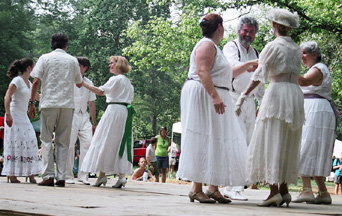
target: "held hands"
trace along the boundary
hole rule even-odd
[[[241,113],[241,108],[244,102],[247,98],[247,96],[243,93],[241,93],[238,99],[235,104],[235,112],[238,117]]]
[[[219,96],[212,98],[212,101],[214,105],[216,113],[221,114],[223,114],[225,112],[225,108],[226,106],[223,102]]]
[[[252,60],[247,63],[249,63],[249,67],[247,69],[248,72],[253,72],[257,69],[258,65],[258,59],[254,59],[256,60]]]

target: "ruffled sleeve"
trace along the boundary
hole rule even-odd
[[[266,83],[266,80],[269,74],[269,71],[274,61],[277,56],[277,50],[272,46],[272,42],[271,42],[267,44],[260,54],[259,60],[259,64],[251,79],[255,81],[261,81],[262,83]]]

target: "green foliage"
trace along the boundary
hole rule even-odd
[[[28,0],[2,0],[0,3],[0,51],[1,49],[0,56],[0,96],[0,115],[3,116],[5,112],[4,106],[4,102],[3,98],[7,90],[10,79],[6,76],[8,67],[15,59],[19,59],[25,57],[31,57],[32,43],[31,44],[32,39],[30,36],[30,32],[32,29],[31,23],[34,19],[33,12],[29,5],[30,1]]]

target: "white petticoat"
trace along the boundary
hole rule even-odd
[[[245,162],[247,146],[244,136],[239,125],[229,93],[227,90],[216,88],[219,95],[226,106],[225,113],[220,115],[216,113],[211,98],[199,81],[187,81],[183,87],[181,97],[181,111],[182,133],[182,145],[179,168],[177,176],[181,178],[186,178],[192,181],[210,184],[212,185],[235,186],[245,185]]]
[[[122,157],[119,156],[119,151],[122,139],[124,133],[127,116],[127,109],[125,106],[117,104],[112,104],[107,106],[107,108],[105,112],[102,116],[100,121],[97,127],[90,146],[81,166],[81,171],[85,172],[89,172],[96,173],[100,171],[106,173],[107,175],[120,173],[127,174],[132,172],[132,165],[127,159],[127,146],[125,146],[125,150]],[[133,148],[128,150],[131,151],[133,156]]]
[[[331,172],[333,147],[335,139],[335,126],[336,122],[334,114],[330,104],[328,100],[324,99],[306,99],[304,104],[306,120],[303,129],[302,141],[301,145],[300,156],[300,165],[299,174],[306,176],[329,176],[330,172]]]

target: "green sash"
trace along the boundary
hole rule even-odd
[[[118,104],[126,106],[128,111],[128,115],[126,121],[124,134],[122,139],[119,152],[119,156],[122,157],[124,152],[125,146],[126,144],[127,146],[127,158],[129,162],[133,163],[132,156],[132,150],[131,152],[132,146],[132,126],[133,114],[135,114],[135,110],[134,109],[130,104],[118,102],[109,102],[108,105],[113,104]]]

